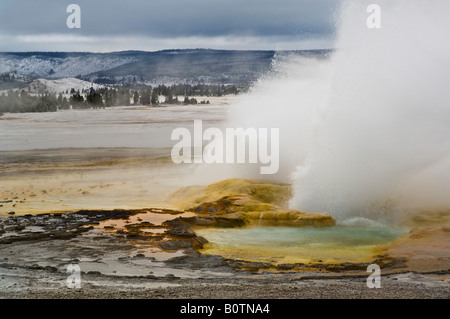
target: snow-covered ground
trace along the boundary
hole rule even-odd
[[[57,57],[51,58],[44,58],[37,54],[27,57],[16,56],[12,55],[0,56],[0,74],[4,73],[13,72],[26,75],[37,78],[43,77],[50,78],[76,77],[86,75],[95,72],[110,69],[128,63],[133,62],[138,60],[138,58],[129,56],[96,55],[82,56],[78,56],[62,58]]]
[[[174,128],[181,127],[192,129],[194,119],[204,120],[205,128],[208,124],[215,125],[226,118],[227,108],[223,103],[207,105],[184,105],[164,107],[115,107],[93,110],[64,110],[56,112],[40,113],[6,113],[0,117],[0,151],[41,149],[64,148],[129,147],[160,148],[172,147],[176,141],[171,141],[171,133]]]
[[[12,89],[15,91],[20,91],[24,90],[28,93],[32,95],[40,94],[45,93],[51,93],[56,94],[63,93],[65,97],[69,98],[72,87],[75,91],[79,90],[81,92],[84,90],[88,90],[92,87],[97,90],[97,89],[105,87],[105,85],[89,82],[74,78],[66,78],[50,80],[41,78],[34,80],[19,88]],[[0,90],[0,94],[7,94],[8,90]]]
[[[36,93],[41,90],[45,91],[49,93],[63,93],[69,91],[73,88],[75,91],[79,90],[80,92],[85,89],[90,89],[92,86],[94,89],[98,89],[104,87],[104,85],[102,85],[81,80],[74,78],[63,78],[61,79],[52,80],[42,79],[37,79],[26,85],[23,89],[27,91],[29,87],[30,92]]]

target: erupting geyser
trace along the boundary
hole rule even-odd
[[[290,204],[292,208],[313,212],[328,212],[339,221],[351,217],[366,217],[372,219],[392,219],[404,212],[450,208],[450,44],[448,40],[450,2],[443,0],[425,1],[380,1],[382,28],[370,29],[366,23],[368,1],[346,1],[342,6],[337,25],[336,50],[329,59],[284,56],[275,61],[277,72],[259,82],[249,96],[233,107],[230,120],[234,126],[252,127],[280,127],[280,170],[275,179],[293,182],[295,192]],[[259,178],[252,170],[245,170],[245,177]]]

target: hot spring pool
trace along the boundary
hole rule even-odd
[[[279,227],[275,226],[265,227],[234,228],[230,229],[206,228],[196,230],[197,234],[206,238],[209,242],[201,252],[205,254],[216,254],[227,258],[276,263],[316,263],[371,262],[377,254],[381,253],[384,246],[390,243],[408,231],[404,228],[378,225],[379,226],[360,226],[338,225],[336,226],[319,228],[315,227]]]

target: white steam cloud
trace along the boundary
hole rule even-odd
[[[344,4],[339,18],[336,51],[328,61],[302,57],[281,57],[277,59],[276,74],[261,80],[250,95],[232,107],[230,121],[236,127],[280,127],[280,172],[273,178],[294,183],[295,194],[291,201],[292,208],[313,212],[328,212],[338,219],[357,216],[379,219],[395,217],[399,212],[450,208],[450,43],[446,40],[450,24],[450,2],[443,0],[426,1],[384,0],[377,2],[381,9],[381,29],[369,29],[366,24],[368,1],[349,1]],[[246,168],[241,177],[257,177],[257,171]]]

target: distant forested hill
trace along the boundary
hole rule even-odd
[[[32,78],[56,79],[72,77],[96,83],[107,84],[130,84],[134,83],[153,84],[194,83],[248,84],[270,69],[275,54],[283,54],[287,52],[263,51],[245,51],[223,50],[192,49],[188,50],[168,50],[152,52],[136,51],[129,51],[105,53],[73,52],[8,52],[0,53],[0,74],[15,74]],[[324,50],[317,51],[289,51],[288,53],[307,55],[324,55],[330,51]]]

